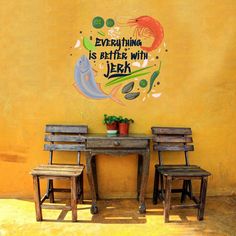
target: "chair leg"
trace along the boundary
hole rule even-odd
[[[77,178],[75,177],[71,177],[71,203],[72,217],[72,221],[75,222],[77,221]]]
[[[190,180],[188,180],[188,189],[189,187],[188,194],[190,199],[192,200],[193,196],[192,189],[192,181]]]
[[[78,197],[77,198],[79,203],[82,204],[83,204],[83,172],[78,178],[77,182],[78,188]]]
[[[49,197],[50,203],[54,203],[54,197],[53,184],[53,180],[51,179],[48,180],[49,186]]]
[[[161,184],[161,188],[159,192],[159,198],[160,200],[164,200],[165,193],[164,186],[164,182],[163,178],[164,178],[162,174],[159,173],[160,182]]]
[[[187,187],[188,187],[187,182],[187,180],[183,180],[182,192],[181,197],[181,203],[184,203],[186,199]]]
[[[164,209],[164,221],[165,223],[169,222],[169,214],[171,203],[171,192],[172,182],[172,178],[171,176],[167,176],[166,178],[165,176],[165,181],[166,185],[165,188],[165,192]]]
[[[34,193],[35,206],[36,214],[36,219],[37,221],[41,221],[43,220],[42,215],[41,201],[40,187],[39,178],[38,176],[33,176]]]
[[[206,177],[202,177],[201,181],[200,194],[200,205],[198,211],[198,219],[199,221],[204,219],[204,215],[205,205],[206,200],[207,184],[208,178]]]
[[[157,169],[155,168],[154,184],[153,193],[153,204],[157,204],[159,196],[159,173]]]

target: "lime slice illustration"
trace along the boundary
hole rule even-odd
[[[109,27],[113,27],[115,23],[113,19],[111,18],[110,18],[106,20],[106,26]]]
[[[147,80],[143,79],[142,80],[141,79],[139,83],[140,87],[145,88],[147,85]]]
[[[103,27],[104,25],[104,19],[102,17],[98,16],[93,19],[92,24],[94,28],[99,29]]]
[[[96,49],[97,48],[93,45],[92,41],[90,41],[86,36],[85,38],[84,36],[83,41],[84,48],[88,50],[89,51],[95,51]]]

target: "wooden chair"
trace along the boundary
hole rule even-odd
[[[72,210],[72,221],[77,221],[77,201],[78,193],[77,195],[78,180],[83,173],[84,166],[60,165],[41,165],[36,168],[33,169],[31,173],[33,177],[34,189],[34,195],[36,215],[36,220],[38,221],[42,221],[43,219],[42,212],[42,208],[50,209],[54,209],[59,210],[57,209],[68,210]],[[41,201],[40,184],[40,179],[41,179],[45,178],[50,180],[54,179],[65,180],[69,180],[70,182],[71,201],[69,206],[64,206],[48,204],[44,204],[42,200]]]
[[[55,164],[62,165],[65,163],[59,163],[55,161],[54,152],[77,152],[77,164],[71,164],[77,166],[81,166],[80,161],[80,157],[81,151],[85,151],[85,139],[83,135],[88,133],[88,125],[55,125],[47,124],[46,127],[45,141],[49,143],[44,144],[44,150],[49,151],[49,159],[48,164],[50,165]],[[53,184],[53,179],[49,178],[48,183],[46,194],[43,196],[42,201],[43,201],[49,198],[51,203],[55,202],[54,201],[54,192],[70,192],[72,189],[60,188],[55,188]],[[82,204],[83,198],[83,173],[77,178],[78,184],[78,198]]]
[[[194,146],[191,144],[193,141],[191,136],[192,134],[191,128],[184,128],[162,127],[152,127],[153,141],[153,149],[158,152],[159,164],[155,165],[154,189],[153,194],[153,203],[157,204],[158,199],[163,200],[164,204],[164,218],[165,222],[169,222],[169,213],[170,209],[183,208],[198,208],[198,220],[203,220],[204,214],[206,196],[207,186],[207,180],[210,173],[195,165],[190,165],[188,158],[188,152],[194,150]],[[162,152],[184,152],[185,163],[181,165],[164,165],[163,161]],[[200,194],[199,198],[193,196],[192,189],[192,180],[201,180],[200,190]],[[181,205],[171,205],[171,193],[176,193],[181,192]],[[172,182],[179,180],[183,182],[183,187],[179,189],[172,189]],[[184,204],[187,195],[195,204]]]

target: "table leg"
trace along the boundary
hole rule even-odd
[[[91,153],[89,152],[87,152],[86,155],[86,170],[89,184],[91,192],[92,198],[92,205],[90,210],[92,214],[94,214],[98,213],[96,193],[95,180],[93,170],[94,172],[94,168],[92,166],[92,161],[93,157]]]
[[[98,189],[97,176],[96,160],[96,156],[94,156],[96,155],[92,156],[92,163],[91,161],[92,172],[94,177],[94,181],[96,196],[97,199],[99,199],[98,193]]]
[[[138,157],[138,163],[137,178],[137,200],[139,200],[140,193],[140,189],[142,176],[143,163],[143,159],[142,155],[139,154]]]
[[[149,147],[142,155],[143,160],[143,164],[141,182],[140,190],[139,203],[139,211],[140,213],[144,213],[146,212],[145,199],[145,192],[147,184],[149,172],[150,156],[150,152]]]

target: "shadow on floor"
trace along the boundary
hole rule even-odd
[[[145,216],[157,216],[162,217],[164,222],[163,212],[163,208],[162,203],[159,202],[157,205],[153,205],[150,199],[146,201],[147,209],[145,214],[140,214],[138,210],[138,202],[134,199],[113,199],[111,200],[99,200],[98,205],[99,213],[92,215],[91,219],[87,220],[81,220],[80,215],[84,211],[90,211],[91,201],[87,200],[84,201],[84,204],[78,204],[77,212],[78,214],[78,222],[87,223],[115,224],[145,224],[147,220]],[[175,215],[177,220],[170,220],[170,222],[181,223],[191,222],[193,220],[188,220],[197,216],[197,209],[187,209],[180,211],[173,210],[171,215]],[[72,213],[67,210],[62,210],[58,215],[57,219],[44,219],[44,221],[51,222],[70,222],[70,220],[66,220],[67,215]],[[177,203],[177,199],[173,202]],[[66,204],[69,205],[69,202]]]
[[[78,204],[78,222],[71,222],[71,211],[67,211],[43,209],[43,213],[44,221],[38,223],[35,219],[34,201],[30,201],[15,199],[0,199],[0,236],[11,235],[17,236],[38,235],[91,235],[102,236],[107,235],[118,236],[123,235],[134,236],[179,235],[212,235],[216,236],[221,235],[235,235],[236,229],[235,223],[236,219],[236,196],[225,197],[208,197],[206,207],[205,217],[204,221],[198,221],[196,215],[197,209],[184,209],[171,211],[170,217],[171,223],[164,224],[163,207],[161,203],[157,205],[153,205],[151,199],[146,200],[147,211],[146,214],[139,214],[138,209],[138,202],[134,199],[104,200],[98,200],[99,213],[93,216],[90,212],[91,201],[85,201],[84,204]]]

